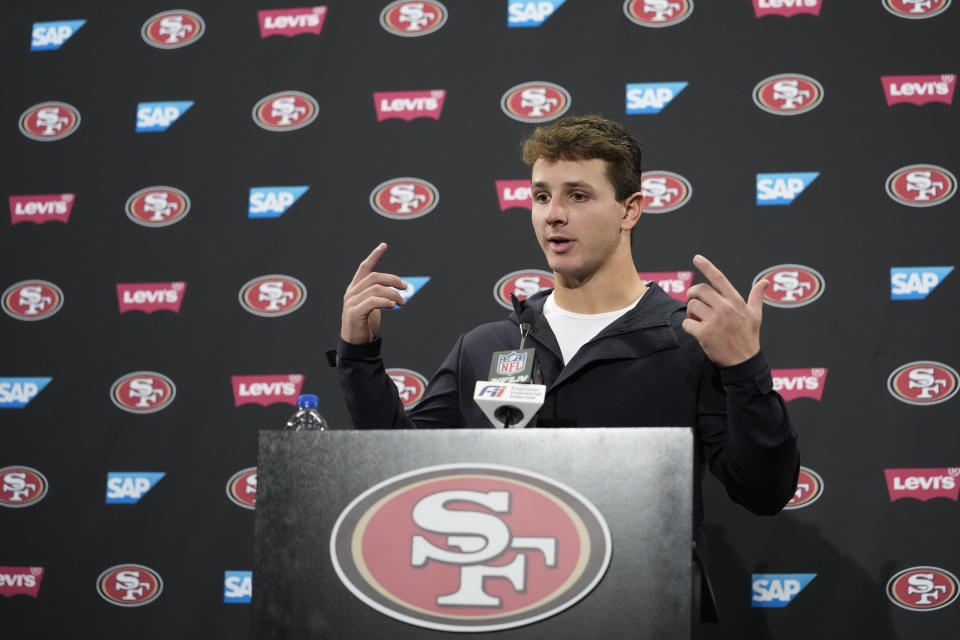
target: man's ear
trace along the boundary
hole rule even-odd
[[[628,197],[624,202],[625,210],[621,224],[621,228],[627,230],[632,229],[637,223],[642,213],[643,209],[644,200],[642,192],[635,192]]]

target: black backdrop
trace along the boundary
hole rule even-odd
[[[731,504],[711,478],[706,489],[712,567],[724,624],[697,630],[704,637],[951,637],[960,622],[960,604],[925,612],[896,607],[884,593],[886,582],[901,569],[923,565],[959,573],[957,502],[949,499],[890,501],[883,469],[960,466],[955,400],[924,407],[899,402],[886,389],[887,376],[900,365],[921,360],[960,364],[955,328],[956,275],[922,301],[891,300],[887,280],[892,266],[950,265],[956,260],[957,198],[930,208],[905,207],[887,196],[883,183],[895,169],[920,162],[960,171],[955,105],[887,105],[879,76],[956,73],[958,8],[924,20],[900,19],[878,1],[825,0],[819,15],[755,17],[751,2],[697,2],[691,17],[672,27],[649,30],[626,19],[620,1],[569,0],[539,28],[508,29],[506,2],[447,0],[448,20],[440,30],[420,38],[396,38],[377,22],[385,2],[330,2],[321,35],[260,38],[257,10],[288,7],[291,2],[188,2],[207,24],[204,36],[189,46],[167,51],[145,45],[139,33],[146,18],[171,7],[160,2],[5,2],[0,27],[2,191],[8,195],[76,193],[69,223],[0,225],[0,286],[36,279],[53,282],[65,293],[62,310],[43,321],[23,322],[3,314],[0,377],[51,376],[52,382],[23,409],[0,409],[0,467],[29,466],[49,480],[49,494],[29,508],[0,509],[0,566],[44,566],[40,596],[0,598],[3,627],[27,637],[242,637],[247,633],[249,606],[223,603],[224,571],[250,569],[253,513],[226,499],[225,484],[234,473],[256,463],[256,430],[279,426],[292,410],[288,404],[234,406],[231,375],[301,374],[334,427],[350,424],[323,351],[336,343],[342,292],[358,263],[381,239],[391,244],[382,269],[431,279],[406,308],[384,316],[385,363],[430,375],[462,330],[505,314],[490,293],[498,278],[514,270],[546,268],[522,208],[500,212],[494,182],[527,176],[518,145],[533,126],[511,120],[498,107],[503,92],[524,81],[551,81],[570,91],[573,113],[600,113],[627,123],[645,144],[647,168],[679,172],[694,186],[691,202],[670,214],[643,217],[634,244],[639,271],[688,271],[693,253],[705,253],[745,292],[760,271],[785,262],[806,265],[824,274],[825,294],[809,306],[765,309],[763,343],[773,368],[828,368],[822,401],[803,398],[790,402],[805,465],[823,477],[824,494],[807,507],[762,520]],[[786,118],[764,113],[750,99],[754,85],[771,75],[790,72],[814,76],[824,87],[824,103],[809,113]],[[96,595],[96,576],[121,562],[147,565],[162,576],[165,590],[155,602],[131,610],[112,606]],[[391,220],[370,210],[369,191],[384,181],[405,175],[426,179],[440,191],[438,208],[414,220]],[[237,303],[241,284],[270,273],[302,280],[310,294],[300,310],[274,319],[252,315]],[[122,375],[145,370],[163,373],[176,382],[177,398],[161,412],[134,416],[110,402],[110,385]],[[259,98],[286,89],[309,93],[319,102],[318,120],[297,131],[274,133],[255,126],[249,113]],[[150,185],[172,185],[189,194],[192,210],[181,222],[154,230],[132,223],[123,210],[128,196]],[[21,112],[48,99],[72,104],[83,115],[78,131],[60,141],[34,142],[17,131]],[[377,122],[372,92],[445,89],[442,117]],[[187,282],[180,312],[118,313],[116,283]],[[785,608],[751,608],[751,573],[817,573],[816,579]],[[788,207],[755,206],[755,173],[819,171],[819,179]],[[690,85],[657,115],[625,115],[625,83],[687,81]],[[109,471],[161,471],[167,474],[137,505],[104,504],[105,478]],[[267,185],[309,185],[309,191],[279,219],[248,219],[248,189]],[[134,133],[137,102],[192,100],[194,105],[164,133]],[[88,21],[57,51],[30,51],[31,24],[68,18]]]

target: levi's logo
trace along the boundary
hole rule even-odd
[[[891,502],[903,498],[913,498],[924,501],[940,496],[957,502],[960,491],[960,466],[952,468],[917,468],[885,469],[884,472]]]
[[[656,282],[661,289],[673,298],[682,302],[686,302],[686,292],[692,282],[693,276],[693,271],[679,271],[677,272],[639,272],[638,274],[643,282],[647,283],[652,282]]]
[[[529,179],[523,179],[519,180],[496,180],[496,188],[501,212],[511,208],[524,208],[532,211],[531,183]]]
[[[305,377],[300,374],[282,374],[280,375],[263,375],[231,376],[235,402],[235,406],[252,403],[267,406],[274,403],[283,402],[296,406],[297,400]]]
[[[54,220],[67,223],[75,200],[75,194],[66,193],[62,194],[38,195],[9,196],[10,211],[12,224],[23,222],[33,222],[38,224]]]
[[[378,122],[391,118],[395,118],[407,121],[422,117],[439,120],[443,106],[446,91],[441,89],[431,90],[391,92],[374,92],[373,96]]]
[[[309,33],[320,35],[327,10],[327,6],[315,6],[299,8],[268,10],[259,10],[258,15],[261,38],[266,38],[272,35],[279,35],[289,37],[293,37],[300,34]]]
[[[881,78],[888,106],[899,103],[909,103],[919,105],[935,102],[951,104],[956,84],[956,76],[952,74],[943,74],[941,75],[894,76],[882,76]]]
[[[787,402],[802,397],[812,398],[817,401],[821,400],[827,374],[827,368],[813,368],[809,369],[772,369],[773,387]]]
[[[758,18],[770,15],[780,15],[786,17],[790,17],[800,14],[810,14],[818,17],[822,4],[822,0],[753,0],[753,5],[756,17]]]
[[[186,286],[186,282],[168,282],[166,283],[117,283],[117,289],[119,308],[120,313],[137,310],[150,313],[160,310],[169,310],[175,313],[179,312]]]
[[[17,595],[26,595],[37,599],[44,572],[44,567],[32,567],[0,566],[0,596],[9,597]]]

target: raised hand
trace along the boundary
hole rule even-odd
[[[397,275],[377,272],[373,270],[387,249],[387,243],[380,243],[359,266],[344,295],[341,329],[341,339],[352,344],[367,344],[379,335],[381,320],[380,308],[389,308],[406,303],[397,289],[404,290],[409,286]]]

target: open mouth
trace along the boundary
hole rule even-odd
[[[573,245],[573,240],[561,237],[549,238],[548,243],[555,252],[562,253],[567,251]]]

